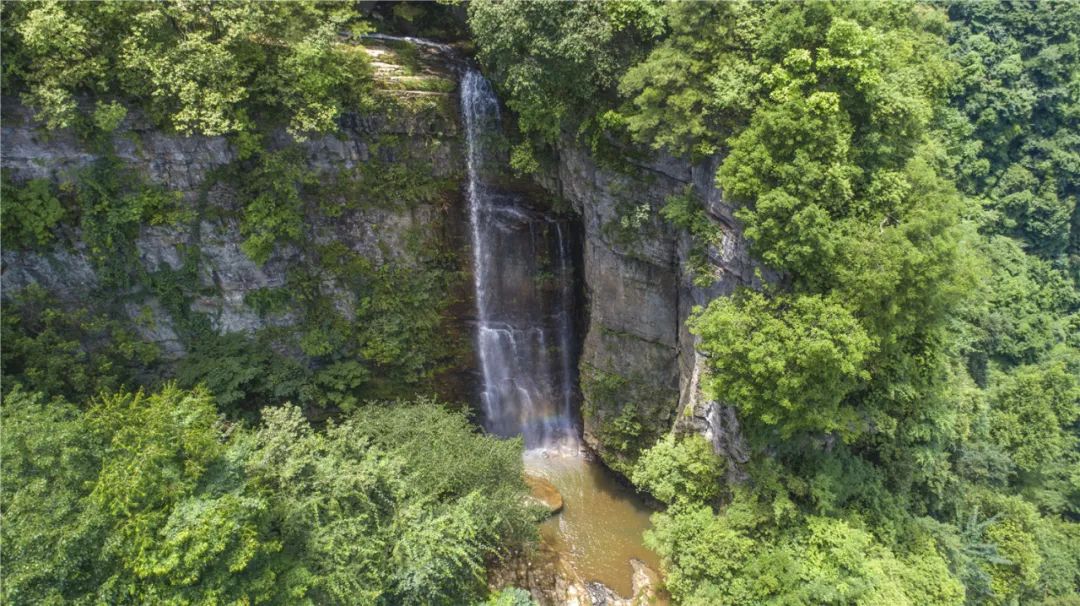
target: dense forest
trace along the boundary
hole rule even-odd
[[[470,4],[470,22],[483,60],[500,84],[527,137],[518,154],[520,167],[536,166],[551,143],[570,132],[609,153],[623,143],[683,155],[723,154],[716,182],[735,203],[756,256],[784,277],[762,289],[715,300],[690,321],[713,366],[707,389],[737,407],[754,448],[749,483],[718,486],[718,467],[694,439],[664,441],[645,451],[632,479],[669,505],[647,539],[663,556],[668,587],[679,604],[1066,604],[1078,600],[1080,372],[1077,280],[1080,261],[1079,10],[1075,3],[646,3],[560,4],[500,2]],[[703,240],[711,237],[693,200],[673,200],[664,214]]]
[[[357,182],[336,181],[307,167],[297,145],[340,129],[350,115],[442,111],[435,107],[401,107],[356,41],[377,30],[451,41],[489,76],[513,120],[511,164],[522,180],[545,175],[564,144],[579,145],[616,173],[646,156],[720,160],[714,177],[760,264],[760,283],[695,309],[687,324],[708,364],[703,391],[735,409],[751,451],[744,481],[731,481],[728,462],[696,434],[626,437],[626,481],[663,504],[644,540],[660,556],[665,586],[675,604],[1079,605],[1080,590],[1080,2],[718,2],[477,0],[434,4],[299,2],[73,2],[33,0],[1,4],[4,103],[29,107],[45,139],[68,133],[98,157],[70,180],[11,178],[5,145],[2,211],[3,253],[71,248],[77,240],[98,279],[92,297],[75,306],[38,285],[4,293],[0,601],[12,604],[531,604],[527,591],[488,588],[487,567],[534,542],[540,513],[525,498],[521,442],[478,432],[472,402],[442,402],[447,370],[466,354],[442,321],[461,298],[458,255],[418,238],[406,244],[418,262],[399,266],[304,234],[313,216],[386,206],[391,196],[410,205],[443,203],[461,183],[423,171],[392,154]],[[136,236],[149,226],[200,225],[197,207],[125,166],[115,132],[135,117],[163,133],[223,138],[237,157],[212,175],[236,194],[234,213],[246,258],[263,265],[284,245],[300,249],[311,267],[247,302],[262,313],[291,313],[296,327],[248,334],[222,332],[194,310],[200,287],[195,250],[175,268],[147,273],[137,262]],[[652,212],[693,241],[692,280],[709,280],[708,248],[721,236],[690,190]],[[174,360],[135,331],[118,312],[132,296],[169,305],[187,355]],[[324,278],[331,275],[359,292],[351,317],[336,314]]]

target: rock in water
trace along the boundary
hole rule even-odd
[[[541,477],[526,475],[525,479],[530,488],[531,498],[543,506],[553,515],[561,511],[564,505],[563,498],[557,488],[549,481]]]
[[[633,588],[632,605],[647,605],[660,606],[668,603],[668,596],[660,594],[660,576],[644,562],[636,558],[631,558],[630,563],[633,569],[632,584]]]

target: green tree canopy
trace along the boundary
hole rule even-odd
[[[0,588],[5,603],[108,603],[456,604],[473,602],[486,594],[484,563],[504,550],[531,539],[533,514],[525,503],[520,442],[477,435],[464,417],[430,401],[371,408],[316,432],[296,407],[267,408],[256,430],[222,421],[205,390],[184,391],[169,385],[159,392],[102,395],[83,412],[61,400],[50,402],[16,388],[3,401],[3,543],[6,570]],[[425,448],[438,443],[438,453]]]
[[[181,132],[220,135],[252,129],[255,116],[268,112],[280,114],[294,134],[330,130],[343,110],[364,106],[370,86],[369,69],[364,51],[338,43],[338,32],[359,23],[353,10],[345,4],[312,2],[219,2],[201,1],[176,3],[104,2],[82,3],[46,0],[8,3],[4,6],[5,88],[21,83],[26,89],[24,99],[50,128],[73,126],[79,113],[79,97],[86,94],[127,99],[145,107],[152,118]]]

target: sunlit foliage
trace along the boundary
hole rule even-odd
[[[5,572],[0,589],[6,603],[159,603],[460,604],[480,599],[485,593],[484,561],[530,537],[531,514],[524,502],[520,442],[478,436],[463,417],[429,401],[369,409],[316,432],[295,407],[266,408],[261,423],[253,429],[222,422],[205,390],[185,391],[169,385],[160,392],[104,394],[82,411],[61,400],[49,401],[16,388],[3,402],[3,541]],[[441,447],[436,453],[417,445]]]

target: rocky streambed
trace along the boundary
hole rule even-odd
[[[661,587],[658,556],[643,544],[643,533],[651,527],[649,516],[654,512],[644,500],[631,489],[617,481],[613,474],[586,452],[572,448],[533,450],[526,453],[525,463],[527,478],[535,500],[553,513],[540,527],[541,541],[534,552],[511,558],[493,571],[490,579],[493,586],[513,585],[528,589],[536,601],[545,606],[582,606],[595,605],[626,606],[663,605],[669,602]]]

